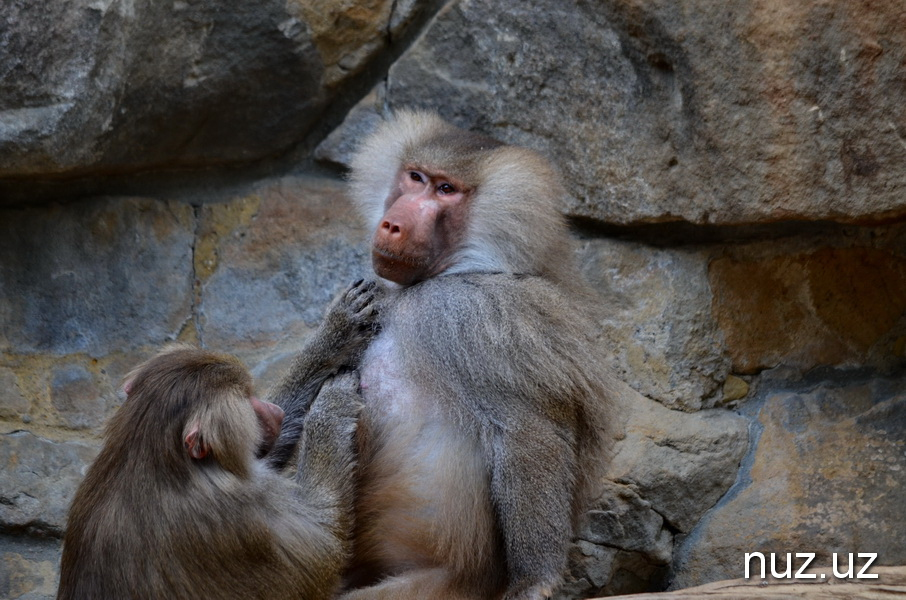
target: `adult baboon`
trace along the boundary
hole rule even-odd
[[[364,142],[353,160],[351,186],[373,229],[373,268],[389,287],[381,304],[381,331],[362,357],[361,382],[364,404],[359,431],[361,458],[352,563],[346,578],[346,599],[486,598],[535,599],[549,594],[560,581],[575,520],[604,447],[604,409],[611,393],[600,350],[594,344],[587,298],[575,266],[568,230],[558,209],[564,195],[558,174],[540,155],[456,128],[429,114],[403,111]]]

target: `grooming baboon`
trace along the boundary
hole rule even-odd
[[[236,359],[183,345],[171,346],[137,368],[126,380],[127,399],[108,424],[104,446],[74,498],[65,535],[58,599],[148,599],[327,599],[335,593],[348,556],[354,491],[355,429],[360,403],[356,373],[338,375],[324,383],[362,343],[362,330],[371,318],[371,294],[357,285],[334,304],[323,325],[296,364],[317,383],[299,380],[300,391],[318,398],[298,397],[309,408],[295,475],[291,481],[255,455],[265,454],[280,431],[283,411],[252,396],[252,378]]]
[[[364,407],[360,422],[360,469],[352,563],[346,577],[346,599],[502,598],[535,599],[547,596],[560,581],[573,528],[605,444],[604,411],[610,392],[601,351],[594,345],[585,289],[578,275],[565,222],[558,209],[564,193],[557,174],[539,154],[452,127],[431,114],[404,112],[382,125],[359,149],[352,164],[351,187],[374,229],[373,256],[375,272],[389,283],[381,308],[381,331],[364,354],[360,370]]]

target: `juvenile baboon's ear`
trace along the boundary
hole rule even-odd
[[[185,436],[184,444],[187,451],[190,456],[195,459],[203,459],[208,453],[210,449],[204,439],[199,425],[195,424]]]
[[[187,420],[183,433],[184,447],[189,456],[196,460],[204,459],[215,462],[223,469],[240,477],[249,476],[256,451],[262,439],[262,430],[252,404],[249,390],[231,388],[210,393],[204,398],[200,398],[201,404]],[[275,425],[275,430],[280,429]]]

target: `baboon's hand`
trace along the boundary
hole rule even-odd
[[[378,307],[381,290],[374,281],[359,280],[353,284],[332,303],[321,327],[321,344],[328,346],[342,365],[355,367],[363,350],[374,336],[378,328]]]
[[[361,397],[359,393],[360,382],[358,371],[350,371],[335,375],[326,380],[321,389],[316,405],[320,404],[319,409],[333,417],[355,422],[362,407]]]
[[[351,285],[333,301],[324,320],[334,329],[351,333],[371,329],[377,323],[378,307],[378,297],[381,290],[373,280],[359,280]]]
[[[335,457],[346,456],[348,461],[352,460],[353,435],[356,429],[358,417],[362,407],[361,397],[359,393],[359,376],[356,370],[329,377],[322,387],[306,419],[306,434],[308,438],[309,452],[316,455],[324,455],[323,460],[328,460],[327,456],[331,454]]]
[[[375,324],[378,313],[379,296],[382,289],[372,280],[359,280],[351,285],[340,297],[338,302],[351,324],[359,328],[368,328]]]

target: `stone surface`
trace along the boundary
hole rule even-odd
[[[742,399],[746,397],[750,389],[749,383],[740,377],[730,375],[725,381],[723,388],[723,402],[730,402]]]
[[[571,193],[570,213],[618,224],[675,221],[728,224],[796,219],[863,221],[906,216],[906,205],[899,191],[906,183],[906,174],[897,166],[906,160],[906,106],[898,100],[906,93],[906,83],[899,74],[906,52],[906,16],[897,0],[877,1],[864,11],[860,3],[811,0],[792,6],[780,0],[734,1],[719,4],[625,0],[564,5],[554,0],[534,0],[517,4],[460,0],[447,5],[413,47],[390,69],[386,94],[388,106],[434,107],[456,123],[547,152],[560,164]]]
[[[42,600],[55,598],[58,581],[58,568],[61,551],[60,541],[50,539],[25,541],[20,538],[0,534],[0,597],[10,600]]]
[[[27,414],[30,406],[29,400],[23,395],[18,383],[16,373],[11,369],[0,367],[0,418],[13,419],[18,419],[23,415]]]
[[[200,239],[212,238],[203,249],[215,264],[205,271],[201,282],[199,324],[202,341],[210,347],[227,350],[244,358],[265,386],[274,379],[267,365],[298,351],[304,339],[320,321],[328,304],[345,286],[370,273],[370,255],[365,252],[366,236],[342,184],[328,179],[287,178],[264,183],[256,192],[228,203],[205,206],[200,215]]]
[[[819,365],[847,366],[870,365],[880,368],[892,368],[906,363],[906,250],[898,236],[888,236],[892,241],[878,246],[829,246],[807,251],[778,247],[735,250],[710,262],[708,275],[713,292],[714,316],[724,336],[735,372],[752,373],[781,364],[807,369]]]
[[[708,254],[702,251],[675,249],[654,249],[641,244],[603,239],[582,240],[579,253],[583,273],[599,295],[602,342],[611,352],[619,377],[643,394],[673,408],[689,410],[712,407],[720,400],[722,383],[727,377],[730,365],[725,352],[722,336],[714,322],[707,270]]]
[[[97,356],[150,343],[157,344],[174,339],[192,315],[192,275],[193,211],[190,205],[121,198],[88,201],[75,205],[53,205],[40,208],[4,211],[0,224],[0,351],[22,354],[48,353],[53,354],[85,353]]]
[[[723,410],[700,411],[692,414],[670,410],[621,384],[616,414],[621,418],[617,442],[598,497],[584,518],[571,552],[570,569],[556,598],[561,600],[603,594],[634,593],[661,589],[667,582],[674,555],[674,536],[689,532],[703,515],[731,488],[748,445],[748,425],[744,418]]]
[[[560,599],[583,597],[600,594],[630,593],[660,589],[665,581],[672,555],[674,535],[659,514],[629,486],[606,481],[604,490],[594,508],[585,515],[584,522],[570,551],[570,567],[564,583],[555,598]]]
[[[157,346],[127,352],[115,353],[99,359],[78,355],[56,357],[12,355],[0,356],[0,372],[7,371],[15,378],[16,388],[28,402],[16,411],[0,411],[0,433],[9,433],[25,429],[54,439],[69,440],[75,436],[94,442],[98,439],[108,418],[125,398],[120,388],[123,378],[129,370],[150,354]]]
[[[373,90],[352,109],[339,127],[332,132],[319,144],[314,153],[314,157],[320,161],[346,167],[351,164],[352,155],[359,142],[376,129],[382,120],[382,116],[377,108],[383,101],[383,85]]]
[[[87,429],[98,426],[104,421],[105,415],[103,398],[97,392],[98,386],[91,373],[83,366],[77,363],[62,364],[55,368],[51,381],[51,390],[50,394],[52,405],[63,418],[67,426],[74,429]]]
[[[368,3],[339,0],[319,3],[297,0],[167,2],[111,0],[43,4],[20,0],[11,0],[0,6],[0,176],[96,173],[166,167],[185,167],[249,161],[272,155],[300,142],[336,93],[336,88],[387,43],[385,29],[389,26],[391,1],[378,0]]]
[[[877,578],[835,580],[828,578],[821,579],[821,574],[830,576],[832,567],[807,569],[802,575],[809,578],[791,579],[783,578],[725,580],[679,591],[621,596],[610,596],[611,600],[697,600],[702,598],[716,600],[743,600],[765,598],[785,600],[792,598],[804,600],[849,600],[856,598],[863,600],[896,600],[906,594],[906,566],[892,567],[878,567],[869,569],[868,574],[877,575]]]
[[[325,65],[324,80],[328,86],[335,85],[346,77],[349,72],[356,72],[366,64],[366,59],[371,57],[386,44],[387,30],[395,0],[336,1],[328,2],[313,0],[288,0],[286,9],[299,20],[293,26],[299,28],[307,26],[311,33],[311,40]]]
[[[745,552],[817,552],[816,564],[830,564],[830,553],[878,552],[878,564],[893,565],[906,564],[906,538],[902,527],[906,493],[902,484],[906,467],[906,381],[902,377],[880,378],[863,373],[839,372],[822,379],[818,374],[806,380],[763,380],[758,396],[744,407],[754,418],[757,440],[753,452],[746,460],[737,485],[688,537],[676,567],[676,589],[741,576]]]
[[[579,532],[579,539],[596,544],[602,544],[630,551],[647,551],[659,564],[666,564],[670,561],[672,544],[665,544],[661,534],[664,527],[664,518],[652,508],[650,502],[645,501],[629,486],[607,482],[594,509],[588,512],[585,518],[586,522]]]
[[[676,531],[684,533],[691,531],[701,516],[721,498],[735,481],[738,466],[748,448],[748,427],[745,419],[726,410],[718,409],[700,411],[691,415],[668,409],[637,394],[624,393],[617,410],[626,418],[625,439],[619,442],[607,471],[607,477],[615,482],[628,485],[642,498]]]
[[[25,432],[0,435],[0,523],[4,532],[26,533],[34,535],[59,537],[64,529],[69,504],[90,463],[94,458],[99,448],[97,444],[82,442],[54,442]]]

